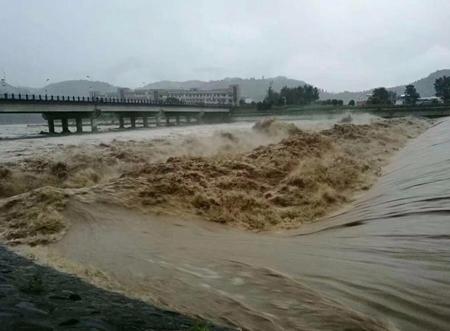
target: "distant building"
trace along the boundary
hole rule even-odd
[[[421,97],[417,99],[416,104],[417,105],[428,105],[439,104],[443,103],[442,99],[438,97],[434,96],[429,96],[431,97]],[[406,104],[405,101],[406,98],[404,94],[403,94],[401,95],[400,95],[396,102],[396,105],[404,105]]]
[[[150,101],[154,101],[159,100],[158,94],[156,91],[158,90],[153,90],[140,88],[136,89],[124,88],[119,88],[118,91],[118,98],[123,99],[143,100]]]
[[[430,97],[422,97],[417,100],[417,104],[422,105],[435,104],[439,104],[443,103],[443,101],[440,97],[432,96]]]
[[[94,91],[90,91],[89,93],[89,97],[94,98],[118,98],[118,96],[117,92],[106,92]]]
[[[145,89],[141,88],[137,89],[122,88],[118,89],[117,97],[123,99],[145,100],[150,101],[160,101],[177,100],[183,103],[190,104],[213,105],[223,105],[238,106],[240,98],[240,90],[238,85],[231,85],[227,88],[210,90],[190,89]]]
[[[395,105],[404,105],[405,103],[405,97],[404,95],[400,95],[395,102]]]
[[[366,106],[367,104],[367,100],[363,100],[361,101],[356,101],[356,106],[361,107]]]

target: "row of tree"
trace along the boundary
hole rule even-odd
[[[435,80],[434,87],[435,87],[436,95],[435,93],[436,96],[441,98],[444,102],[445,103],[450,103],[450,77],[446,76],[444,76]]]
[[[265,99],[261,102],[257,103],[257,110],[265,110],[269,109],[274,105],[278,106],[285,105],[306,105],[315,102],[319,99],[319,89],[313,86],[307,84],[305,85],[292,88],[284,87],[278,93],[269,86]],[[384,87],[380,87],[373,90],[372,95],[367,99],[367,104],[374,105],[390,105],[395,104],[397,97],[396,93],[388,90]],[[436,91],[435,95],[443,100],[444,103],[450,103],[450,77],[444,76],[435,80],[434,85]],[[411,105],[415,105],[421,96],[417,91],[414,85],[410,84],[405,87],[404,98],[404,104]],[[343,105],[343,101],[336,99],[329,99],[318,102],[323,105],[330,105],[339,106]],[[355,106],[355,101],[350,99],[349,106]]]
[[[311,103],[319,99],[319,89],[311,85],[305,84],[307,85],[292,88],[284,87],[278,92],[274,91],[271,86],[268,88],[266,96],[263,102],[257,102],[257,109],[262,110],[270,109],[273,105],[277,106],[286,105],[306,105]]]
[[[395,92],[389,91],[385,88],[384,87],[380,87],[373,90],[371,96],[367,99],[367,104],[374,105],[390,105],[395,104],[396,99],[397,97]]]
[[[340,99],[329,99],[325,100],[321,100],[318,104],[325,105],[342,106],[344,102]]]
[[[395,92],[389,91],[384,87],[380,87],[373,90],[372,94],[369,98],[367,102],[368,104],[377,105],[384,105],[395,104],[397,97]],[[435,96],[440,97],[444,103],[450,103],[450,77],[444,76],[443,77],[437,78],[434,83],[435,91]],[[417,91],[414,85],[410,84],[405,87],[404,98],[404,104],[411,105],[415,105],[419,99],[420,95]]]

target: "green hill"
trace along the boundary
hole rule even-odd
[[[258,101],[263,99],[269,86],[278,91],[284,86],[290,87],[294,87],[306,84],[306,82],[281,76],[270,78],[226,78],[221,80],[207,81],[194,80],[178,82],[179,81],[161,81],[152,83],[145,86],[146,88],[157,89],[191,89],[189,88],[208,89],[224,88],[237,83],[240,87],[242,96]],[[117,87],[106,82],[82,80],[69,80],[50,84],[42,88],[15,87],[4,83],[0,86],[0,93],[28,93],[71,96],[88,96],[90,91],[97,91],[105,93],[115,92]],[[450,70],[446,69],[437,71],[422,79],[412,82],[421,96],[430,96],[434,95],[434,82],[436,78],[441,77],[445,75],[450,76]],[[371,90],[352,92],[347,91],[336,93],[331,93],[324,90],[320,90],[320,99],[342,99],[346,104],[350,99],[359,100],[365,100]],[[398,94],[403,94],[406,84],[389,88]]]

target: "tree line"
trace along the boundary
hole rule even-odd
[[[307,85],[290,88],[285,86],[278,93],[270,86],[263,101],[256,104],[258,110],[267,110],[272,108],[272,106],[297,105],[306,105],[317,102],[322,105],[342,106],[344,101],[337,99],[331,99],[319,101],[319,89],[311,85]],[[368,99],[366,104],[373,105],[392,105],[396,103],[397,97],[396,93],[383,87],[379,87],[374,89]],[[450,103],[450,77],[444,76],[435,80],[434,84],[436,96],[442,99],[444,103]],[[404,98],[404,104],[409,105],[415,105],[421,97],[412,83],[405,87]],[[355,106],[355,101],[350,99],[349,106]]]
[[[305,84],[307,85],[290,88],[286,86],[282,88],[279,92],[274,91],[272,87],[270,86],[267,91],[266,95],[263,101],[257,103],[258,110],[265,110],[269,109],[273,106],[294,105],[307,105],[319,99],[319,89],[311,85]]]
[[[395,104],[397,97],[395,92],[389,91],[384,87],[380,87],[373,90],[372,95],[368,99],[366,104],[375,105],[390,105]],[[444,103],[450,103],[450,77],[444,76],[443,77],[437,78],[434,83],[435,92],[435,96],[441,98]],[[410,84],[405,87],[404,98],[404,104],[409,105],[415,105],[420,98],[420,95],[413,84]]]

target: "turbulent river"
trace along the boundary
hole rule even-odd
[[[73,201],[64,212],[72,222],[71,229],[62,240],[48,246],[46,253],[72,263],[98,268],[114,280],[117,288],[132,295],[190,314],[204,317],[217,322],[252,330],[372,330],[396,329],[407,330],[449,330],[450,324],[450,119],[442,119],[397,154],[375,186],[346,210],[319,223],[302,226],[299,230],[278,232],[254,233],[229,228],[195,219],[184,220],[177,217],[145,215],[107,204],[88,205]]]

